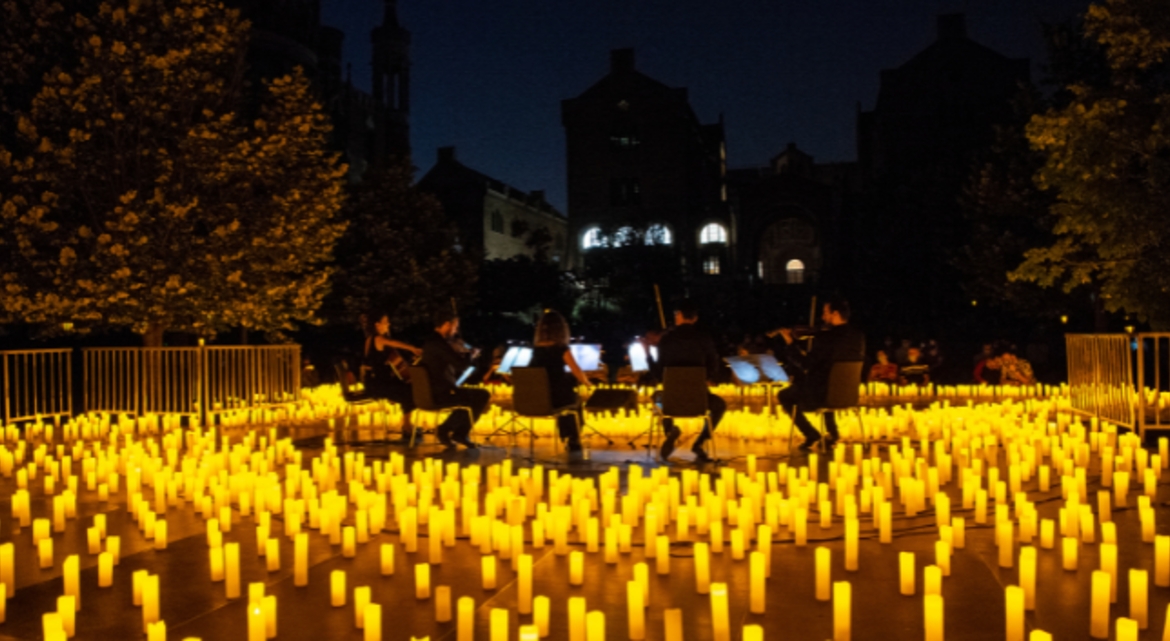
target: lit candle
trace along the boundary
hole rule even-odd
[[[382,609],[380,604],[375,603],[371,603],[366,606],[364,618],[364,633],[363,637],[364,641],[382,641]]]
[[[77,605],[76,607],[76,599],[71,595],[63,595],[58,597],[57,602],[57,612],[61,617],[63,627],[66,637],[71,638],[75,635]]]
[[[60,614],[56,612],[42,614],[42,620],[43,636],[46,641],[65,641],[66,636]]]
[[[944,600],[940,595],[934,594],[929,594],[924,597],[924,611],[925,641],[944,641]]]
[[[643,599],[643,590],[638,581],[627,581],[627,603],[629,634],[629,638],[635,640],[640,640],[645,638],[645,605]]]
[[[492,608],[490,614],[490,641],[509,641],[509,629],[510,619],[508,610],[501,608]]]
[[[343,557],[348,558],[354,558],[356,555],[356,534],[355,529],[351,526],[345,526],[342,531],[343,539],[342,545]],[[437,536],[431,538],[437,540]]]
[[[521,554],[518,561],[517,584],[517,613],[526,615],[532,613],[533,595],[533,560],[531,555],[527,554]]]
[[[879,511],[880,524],[879,527],[879,539],[880,543],[887,544],[892,542],[892,504],[888,502],[883,502]]]
[[[275,595],[267,595],[263,597],[262,608],[264,612],[266,623],[267,638],[272,639],[276,637],[277,633],[277,603]]]
[[[482,585],[484,590],[494,590],[496,587],[496,573],[497,563],[495,555],[489,555],[481,558]]]
[[[99,587],[111,587],[113,582],[113,556],[108,552],[101,552],[98,557],[98,583]]]
[[[247,611],[248,625],[248,641],[264,641],[267,637],[267,625],[262,605],[257,603],[250,603]]]
[[[1138,627],[1143,630],[1148,628],[1148,573],[1144,570],[1131,568],[1128,573],[1129,579],[1129,617],[1137,622]]]
[[[1097,639],[1107,639],[1109,635],[1111,577],[1108,572],[1097,570],[1092,572],[1090,637]]]
[[[270,538],[265,542],[266,560],[267,571],[272,572],[279,571],[281,566],[279,539]]]
[[[435,592],[435,612],[436,622],[443,623],[448,622],[452,619],[451,606],[451,590],[450,586],[441,585],[436,587]]]
[[[14,593],[15,590],[15,567],[14,544],[11,542],[0,544],[0,581],[11,588]]]
[[[700,595],[709,593],[710,585],[710,555],[709,548],[707,543],[698,542],[694,544],[694,559],[696,590]]]
[[[87,541],[89,554],[94,555],[101,553],[101,541],[100,532],[97,527],[91,527],[87,529]]]
[[[657,575],[667,575],[670,571],[670,540],[668,536],[664,535],[659,535],[656,540],[657,551],[656,566]]]
[[[649,578],[648,567],[645,562],[640,562],[634,565],[634,580],[637,581],[642,588],[643,594],[643,603],[648,605],[649,599]]]
[[[603,612],[599,611],[588,612],[587,619],[587,641],[605,641],[606,637],[605,620],[605,616]],[[527,639],[521,633],[521,641],[535,641],[535,634],[532,639]]]
[[[1163,535],[1155,536],[1155,585],[1159,587],[1170,587],[1170,536]]]
[[[753,551],[750,556],[750,611],[754,614],[763,614],[765,611],[765,562],[764,553],[757,551]]]
[[[1078,556],[1079,542],[1077,538],[1065,536],[1062,540],[1062,558],[1064,571],[1076,571],[1078,566]]]
[[[1111,587],[1110,602],[1114,604],[1117,600],[1117,593],[1119,580],[1118,567],[1117,548],[1115,544],[1102,543],[1099,547],[1100,569],[1106,571],[1112,577]]]
[[[570,597],[568,604],[569,641],[586,641],[586,600],[582,597]]]
[[[583,584],[584,574],[584,554],[579,551],[574,551],[569,554],[570,568],[570,575],[569,584],[575,586],[579,586]]]
[[[730,626],[728,596],[726,583],[713,583],[711,587],[710,596],[714,641],[730,641]]]
[[[743,633],[742,637],[743,641],[764,641],[763,630],[762,626],[754,624],[748,624],[743,627]]]
[[[854,572],[858,570],[858,547],[859,525],[857,518],[846,518],[845,523],[845,570]]]
[[[815,583],[816,599],[819,601],[829,601],[831,597],[831,553],[830,549],[822,546],[817,546],[815,554],[815,573],[816,579]]]
[[[1014,561],[1014,549],[1013,524],[1009,520],[997,523],[996,530],[998,550],[998,565],[1002,568],[1012,568]]]
[[[363,629],[365,620],[365,607],[371,603],[371,590],[369,586],[359,586],[354,589],[354,605],[355,627],[359,629]],[[333,585],[334,589],[340,587],[341,593],[341,606],[345,606],[345,595],[346,585],[344,572],[341,572],[340,585],[339,587],[336,582]],[[335,607],[339,605],[336,601],[336,592],[333,593]],[[334,571],[335,574],[340,571]]]
[[[1116,633],[1115,637],[1116,641],[1138,641],[1139,636],[1139,627],[1138,623],[1132,619],[1122,617],[1116,620]]]
[[[116,566],[120,564],[120,536],[109,536],[106,540],[106,546],[107,550],[111,555],[113,559],[113,564]]]
[[[541,638],[547,637],[549,634],[550,609],[551,604],[548,596],[536,596],[533,601],[533,620],[538,629],[538,633]]]
[[[833,606],[834,634],[833,641],[850,641],[851,637],[851,586],[847,581],[833,582]]]
[[[39,567],[43,569],[52,568],[54,560],[53,547],[53,540],[50,538],[45,538],[40,540],[37,544]]]
[[[901,552],[899,556],[900,560],[900,593],[907,596],[914,595],[916,590],[916,571],[915,554],[912,552]]]
[[[1025,625],[1025,597],[1023,589],[1017,586],[1008,586],[1005,591],[1006,613],[1006,641],[1024,641]]]
[[[473,597],[460,597],[457,602],[457,641],[474,641],[474,626],[475,604]]]
[[[164,520],[157,520],[154,525],[154,533],[153,531],[154,542],[153,546],[155,550],[163,550],[167,548],[168,537],[167,522]]]
[[[389,576],[394,574],[395,564],[395,546],[391,543],[385,543],[380,546],[381,556],[381,574],[384,576]]]
[[[422,563],[415,564],[416,594],[416,598],[421,600],[430,598],[430,564]]]
[[[142,582],[142,612],[144,627],[144,631],[150,623],[156,623],[159,619],[160,608],[159,579],[158,575],[147,575]]]
[[[226,598],[233,599],[240,597],[240,570],[239,547],[238,543],[233,542],[224,544],[225,566],[225,590]]]
[[[80,610],[81,601],[80,586],[79,557],[76,555],[70,555],[65,560],[63,564],[63,592],[67,595],[73,596],[75,600],[74,606]]]
[[[296,534],[294,545],[294,585],[298,587],[303,587],[308,585],[308,579],[309,575],[308,570],[309,566],[308,561],[308,535],[305,531]]]
[[[677,608],[665,609],[664,616],[665,641],[683,641],[682,622],[682,610]]]
[[[148,570],[137,570],[132,573],[132,602],[134,606],[141,606],[143,602],[143,588],[145,580],[148,574]]]

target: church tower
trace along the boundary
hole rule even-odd
[[[411,34],[398,21],[396,0],[384,0],[385,12],[382,24],[371,31],[372,49],[373,89],[376,114],[369,158],[373,164],[379,164],[391,157],[406,157],[410,155],[409,123],[409,78]]]

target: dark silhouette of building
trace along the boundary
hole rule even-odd
[[[538,246],[543,244],[549,260],[556,264],[564,264],[569,227],[565,217],[546,201],[543,189],[524,192],[468,167],[457,160],[454,147],[443,147],[438,150],[437,163],[417,182],[420,190],[434,195],[440,202],[448,219],[457,223],[461,248],[480,250],[485,259],[506,259],[522,255],[536,257]]]
[[[344,34],[339,29],[321,25],[320,0],[228,0],[252,24],[248,55],[248,77],[256,87],[262,80],[282,76],[299,65],[313,82],[321,102],[333,123],[333,146],[343,154],[353,180],[359,179],[369,166],[384,164],[393,157],[409,157],[409,95],[410,33],[398,23],[396,0],[385,0],[383,23],[372,30],[373,54],[373,95],[354,87],[348,72],[343,76],[341,57]]]
[[[667,245],[673,248],[682,274],[689,276],[707,273],[726,274],[729,270],[733,240],[724,187],[725,158],[723,123],[702,125],[689,104],[686,88],[671,88],[635,70],[633,49],[612,50],[610,72],[577,97],[562,101],[562,119],[567,141],[567,185],[570,228],[573,241],[569,245],[569,261],[572,266],[582,266],[585,253],[621,246],[640,245]],[[722,231],[719,251],[700,252],[700,236],[707,225],[717,225]]]

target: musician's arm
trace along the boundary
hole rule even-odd
[[[571,350],[566,350],[564,353],[564,361],[569,367],[573,375],[581,386],[589,386],[590,384],[589,380],[581,369],[573,356]]]
[[[403,342],[392,339],[388,339],[380,336],[377,339],[380,346],[388,346],[396,349],[405,350],[415,354],[416,355],[420,355],[422,351],[421,349]]]

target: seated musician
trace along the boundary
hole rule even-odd
[[[570,454],[581,453],[582,447],[578,432],[578,425],[584,426],[584,419],[576,386],[590,386],[590,382],[579,366],[569,348],[570,334],[569,326],[563,316],[556,311],[548,310],[542,315],[536,326],[531,359],[528,366],[543,368],[547,372],[553,407],[559,408],[571,405],[576,405],[577,420],[567,414],[557,418],[559,436],[566,441],[566,447]],[[564,371],[566,365],[570,368],[570,372]]]
[[[473,415],[470,423],[464,411],[451,412],[437,430],[438,440],[449,449],[454,449],[456,442],[470,449],[476,447],[469,437],[473,424],[487,410],[491,396],[487,390],[455,387],[458,377],[469,365],[476,353],[458,350],[451,344],[459,330],[459,319],[453,310],[441,310],[433,316],[434,331],[424,340],[420,365],[426,368],[433,396],[438,407],[470,407]]]
[[[708,383],[714,383],[718,377],[721,361],[713,339],[709,333],[696,325],[699,315],[697,306],[691,300],[683,300],[676,307],[674,314],[675,327],[663,334],[658,342],[658,359],[650,365],[658,380],[662,380],[663,369],[667,367],[706,367]],[[701,447],[712,436],[711,430],[717,426],[726,410],[726,402],[721,398],[708,392],[708,407],[711,419],[710,427],[705,424],[702,432],[691,448],[697,462],[708,462],[712,460]],[[668,459],[682,431],[667,418],[663,425],[666,436],[660,451],[663,460]]]
[[[795,412],[794,423],[806,439],[799,447],[806,452],[822,438],[803,413],[822,407],[827,397],[830,373],[834,362],[863,361],[865,352],[865,337],[862,332],[849,325],[850,309],[848,302],[837,297],[824,303],[822,317],[825,328],[815,333],[810,347],[804,347],[794,337],[791,329],[781,329],[780,333],[787,346],[787,362],[802,371],[792,384],[778,393],[778,400],[787,413]],[[825,426],[828,433],[826,444],[832,445],[840,438],[834,414],[828,411],[825,415]]]
[[[403,430],[403,439],[408,441],[411,433],[411,413],[415,408],[411,387],[409,383],[409,364],[403,356],[402,352],[408,352],[416,356],[422,353],[420,349],[405,343],[392,339],[390,335],[391,322],[388,315],[383,313],[373,313],[364,317],[366,338],[363,349],[363,367],[364,377],[363,384],[368,397],[389,400],[400,405],[404,416]]]

